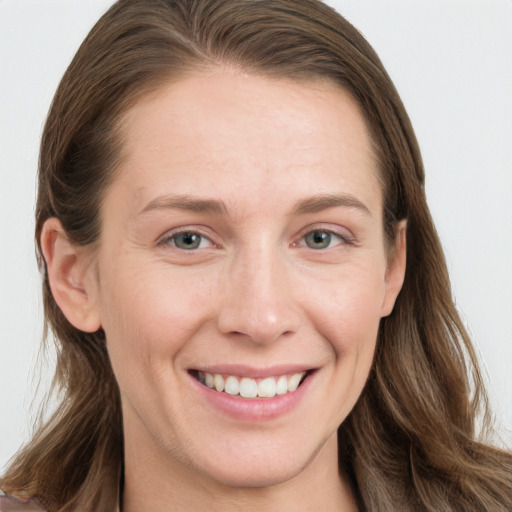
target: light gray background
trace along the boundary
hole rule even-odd
[[[427,186],[430,205],[446,251],[458,306],[473,336],[485,369],[497,418],[503,424],[502,437],[510,446],[512,426],[512,270],[512,4],[512,0],[345,0],[329,1],[358,27],[377,50],[394,81],[408,110],[420,142],[427,171]],[[0,426],[0,470],[30,431],[30,407],[37,380],[33,378],[41,332],[41,308],[38,277],[33,250],[33,212],[38,145],[43,122],[58,81],[81,41],[101,13],[111,4],[111,0],[0,0]],[[51,376],[49,371],[43,374],[42,389],[48,384]]]

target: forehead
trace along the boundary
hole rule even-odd
[[[237,185],[238,195],[253,199],[268,195],[268,185],[272,183],[284,198],[315,193],[354,192],[380,196],[377,175],[377,164],[370,136],[358,106],[349,93],[328,81],[300,82],[224,71],[198,74],[167,84],[138,101],[124,116],[121,123],[124,156],[118,179],[124,186],[132,189],[133,201],[141,205],[161,188],[180,194],[197,193],[198,189],[230,201],[229,194],[235,191],[226,184]]]

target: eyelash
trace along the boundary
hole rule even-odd
[[[315,229],[309,230],[300,237],[299,241],[293,244],[294,246],[305,247],[310,249],[319,251],[331,249],[339,245],[348,245],[354,243],[355,239],[351,236],[347,234],[342,234],[333,230],[324,228],[317,228]],[[329,247],[314,248],[309,246],[306,241],[307,237],[316,234],[328,235]],[[333,237],[340,241],[333,246],[331,246],[331,242]]]
[[[310,229],[301,236],[298,241],[293,243],[291,247],[303,247],[318,251],[322,251],[333,248],[331,244],[333,237],[340,241],[333,246],[335,247],[339,245],[349,245],[354,243],[355,239],[351,236],[346,234],[342,234],[333,230],[322,228]],[[179,250],[187,252],[193,252],[207,247],[201,247],[204,241],[208,242],[208,247],[214,246],[216,245],[209,237],[194,229],[183,229],[164,235],[158,242],[159,246],[171,245]],[[308,245],[306,241],[307,237],[316,234],[328,235],[328,246],[326,247],[314,248]],[[176,238],[181,235],[187,235],[197,237],[199,237],[199,243],[197,247],[188,248],[179,247],[176,243]],[[322,240],[317,241],[320,244]]]
[[[182,229],[165,235],[158,241],[158,245],[164,246],[167,245],[172,245],[179,250],[190,252],[200,249],[204,249],[206,247],[201,247],[202,241],[208,241],[211,247],[215,245],[209,237],[203,234],[197,230],[191,229]],[[179,247],[176,243],[176,238],[181,235],[196,236],[200,238],[199,246],[190,249],[186,249]]]

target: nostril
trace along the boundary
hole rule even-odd
[[[289,310],[283,311],[279,314],[260,314],[254,311],[239,311],[235,309],[226,308],[221,312],[218,325],[221,332],[225,335],[232,337],[236,340],[244,341],[246,340],[253,343],[265,345],[273,343],[282,338],[291,336],[297,331],[300,321],[295,313]]]

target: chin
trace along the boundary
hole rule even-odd
[[[273,486],[285,483],[308,473],[317,464],[324,464],[329,460],[337,460],[336,435],[330,438],[334,441],[320,442],[316,447],[303,442],[290,444],[283,442],[279,444],[274,443],[269,440],[263,447],[261,442],[248,447],[244,450],[236,447],[226,451],[223,456],[218,450],[206,461],[195,460],[196,467],[210,478],[223,485],[235,488],[260,488]],[[235,450],[237,454],[233,454]]]
[[[263,461],[261,463],[244,459],[240,463],[228,464],[229,467],[217,467],[211,474],[216,481],[225,486],[236,488],[261,488],[275,486],[289,481],[300,475],[308,465],[308,461],[302,462],[295,461],[291,462],[285,461],[278,461],[274,464],[270,464]]]

